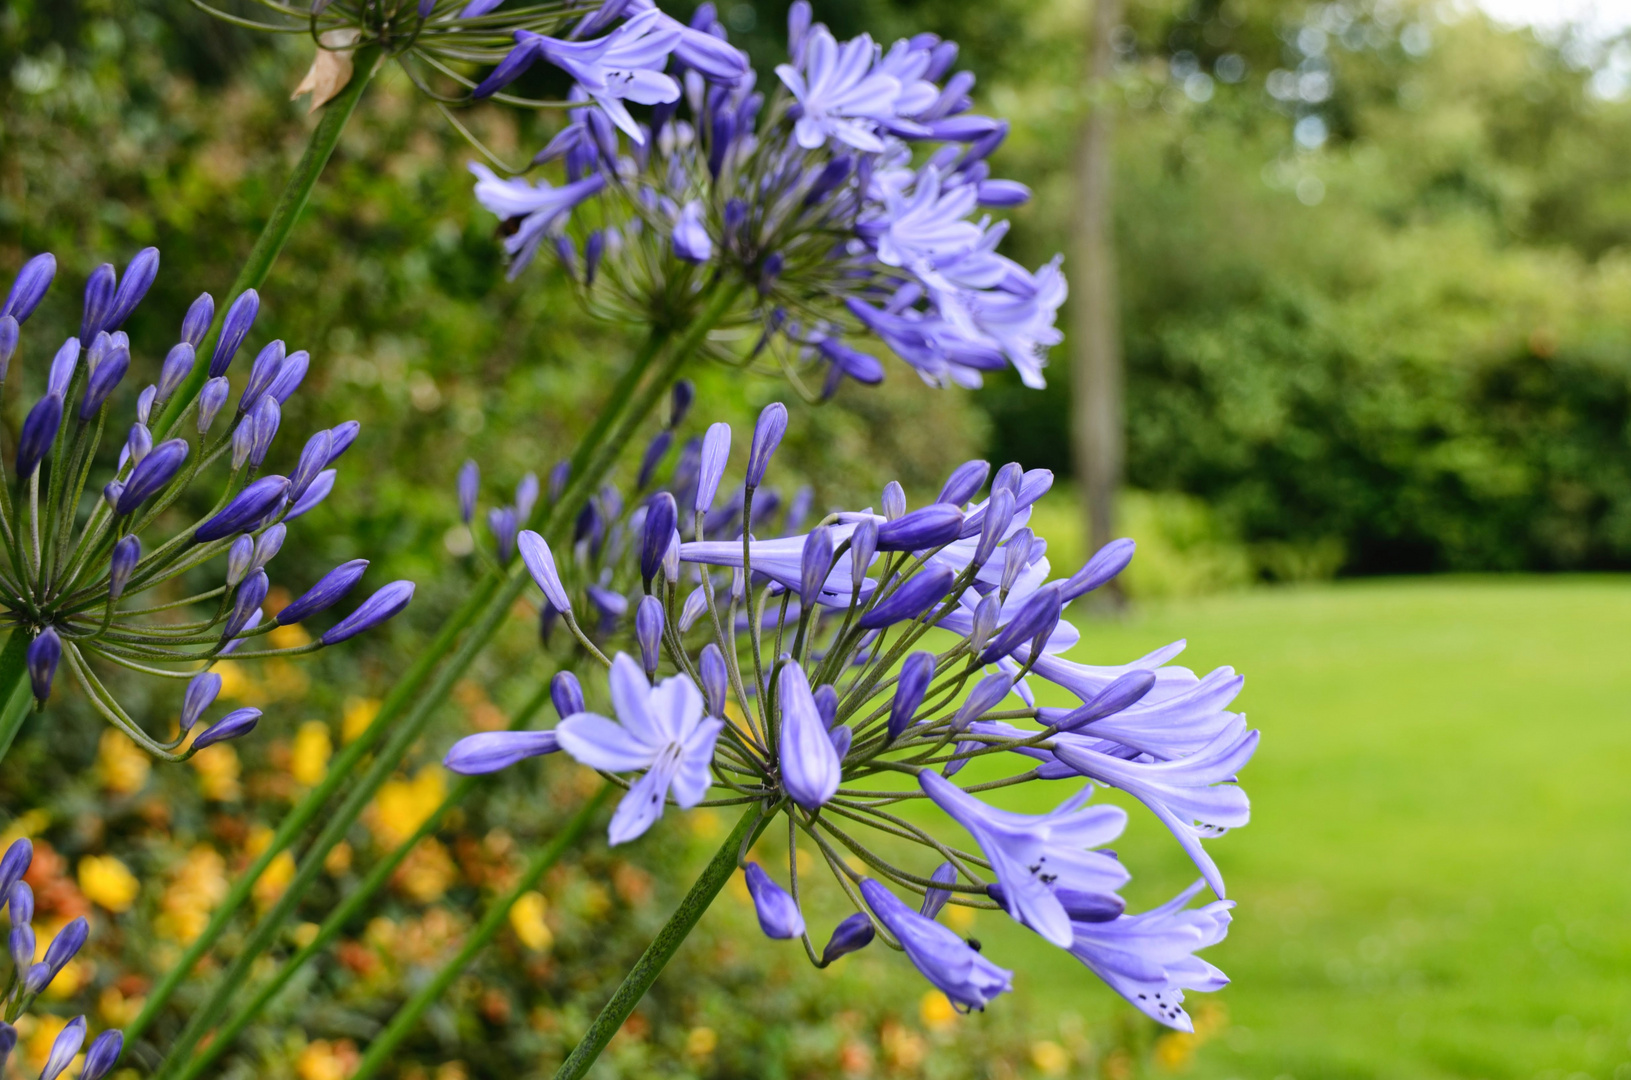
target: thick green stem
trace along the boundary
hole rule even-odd
[[[20,627],[13,630],[0,656],[0,744],[0,759],[4,758],[28,714],[32,703],[32,693],[27,669],[26,654],[31,638],[25,629]]]
[[[401,1042],[416,1026],[426,1009],[437,1000],[501,929],[513,907],[559,859],[566,849],[579,838],[617,786],[608,783],[603,785],[552,840],[535,855],[519,879],[486,913],[455,957],[446,964],[401,1007],[384,1030],[369,1046],[351,1080],[367,1080],[378,1072]]]
[[[420,841],[437,829],[449,810],[461,803],[482,782],[480,777],[469,776],[461,779],[431,815],[387,857],[375,865],[364,879],[324,921],[316,936],[287,961],[275,976],[260,987],[252,998],[218,1031],[208,1046],[180,1072],[179,1080],[191,1080],[202,1073],[221,1055],[231,1048],[237,1037],[307,962],[324,950],[366,906]],[[547,681],[512,718],[509,730],[524,729],[551,698]]]
[[[554,1080],[580,1080],[633,1011],[735,871],[742,849],[752,844],[772,819],[758,804],[748,810],[727,837],[667,923],[662,928],[591,1025],[587,1033],[557,1071]]]
[[[226,305],[247,289],[260,288],[297,222],[346,125],[383,58],[379,46],[369,46],[355,51],[353,77],[340,93],[326,104],[321,118],[271,214],[220,308],[223,321]],[[219,330],[219,320],[216,330],[201,344],[195,367],[170,400],[154,429],[155,442],[163,439],[208,378],[209,357]]]

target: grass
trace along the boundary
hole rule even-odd
[[[1180,636],[1192,642],[1183,661],[1201,671],[1227,663],[1248,675],[1240,705],[1264,734],[1263,748],[1242,778],[1253,799],[1254,823],[1213,843],[1239,909],[1230,939],[1207,954],[1235,980],[1220,996],[1230,1021],[1185,1067],[1190,1077],[1251,1080],[1358,1078],[1517,1078],[1623,1080],[1631,1076],[1631,820],[1631,578],[1439,579],[1259,591],[1165,604],[1118,621],[1086,619],[1078,657],[1118,663]],[[981,917],[987,954],[1020,971],[1010,1004],[1035,1020],[1066,1009],[1098,1014],[1101,1006],[1082,969],[1023,930]],[[1158,902],[1196,876],[1149,815],[1137,812],[1121,852],[1136,874],[1131,900],[1139,908]],[[1031,785],[1033,811],[1059,794]]]

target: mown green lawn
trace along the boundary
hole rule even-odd
[[[1452,1077],[1626,1080],[1631,1071],[1631,578],[1407,579],[1252,592],[1146,608],[1121,621],[1086,620],[1078,658],[1120,663],[1179,636],[1191,642],[1185,661],[1201,671],[1227,663],[1248,674],[1241,705],[1264,734],[1262,749],[1242,778],[1253,799],[1253,824],[1213,843],[1239,908],[1231,937],[1209,954],[1235,981],[1220,997],[1230,1016],[1225,1030],[1200,1048],[1186,1075],[1247,1080]],[[1018,969],[1016,998],[1002,1004],[1040,1021],[1053,1011],[1103,1015],[1104,1002],[1075,963],[1016,927],[980,918],[987,954]],[[1134,905],[1156,903],[1194,877],[1174,845],[1148,817],[1137,812],[1121,853],[1135,872]],[[1040,788],[1035,809],[1058,793]]]

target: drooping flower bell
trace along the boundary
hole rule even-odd
[[[991,179],[989,159],[1008,133],[1007,122],[970,113],[973,76],[949,73],[958,48],[927,33],[882,48],[865,35],[841,43],[797,0],[789,17],[789,62],[777,66],[774,86],[760,89],[745,56],[729,45],[712,3],[701,5],[686,28],[644,3],[629,3],[630,20],[598,42],[560,42],[519,34],[515,52],[481,88],[499,84],[535,59],[549,59],[577,78],[571,97],[582,105],[533,163],[561,162],[564,182],[501,177],[475,163],[476,199],[500,218],[513,277],[542,250],[556,251],[591,313],[610,321],[685,329],[724,292],[716,353],[737,362],[774,362],[806,397],[830,395],[844,378],[874,384],[885,376],[880,360],[854,344],[870,337],[934,384],[980,385],[983,372],[1013,367],[1029,386],[1041,387],[1048,349],[1063,339],[1054,322],[1067,290],[1057,259],[1032,272],[996,251],[1007,225],[991,221],[986,210],[1015,206],[1030,194],[1021,183]],[[639,60],[620,82],[606,75],[613,55]],[[650,105],[649,114],[634,118],[624,101]],[[726,338],[752,340],[758,344],[731,350]],[[687,51],[707,41],[706,59]]]
[[[198,355],[216,306],[206,293],[182,320],[181,340],[166,354],[155,382],[134,394],[134,422],[114,419],[130,407],[120,388],[136,364],[122,323],[139,304],[158,271],[159,253],[151,247],[137,254],[121,277],[108,263],[94,271],[87,286],[81,333],[91,335],[88,346],[70,336],[41,374],[46,389],[19,432],[20,453],[0,488],[0,541],[8,555],[0,567],[0,621],[28,637],[27,672],[35,698],[44,704],[61,669],[66,668],[98,711],[151,753],[174,761],[202,746],[247,733],[261,714],[248,708],[206,727],[188,742],[220,683],[208,669],[224,655],[240,660],[308,652],[375,626],[401,609],[413,591],[409,581],[388,585],[341,624],[318,637],[256,648],[273,629],[298,623],[339,602],[362,577],[363,559],[338,567],[271,620],[265,619],[269,564],[284,544],[288,524],[317,506],[334,487],[334,462],[356,436],[354,421],[314,434],[285,475],[262,473],[274,452],[281,410],[304,378],[308,357],[276,340],[262,349],[245,377],[230,424],[216,424],[231,401],[233,361],[254,326],[260,299],[249,290],[228,306],[216,347],[207,360]],[[104,666],[190,682],[179,723],[169,732],[149,733],[124,709],[97,672]],[[22,323],[54,277],[55,258],[45,254],[29,262],[14,284],[3,318]],[[190,596],[155,598],[153,592],[222,557],[226,563],[223,583]],[[171,400],[193,368],[208,362],[211,378],[192,401]],[[98,447],[106,431],[123,440],[111,477],[101,480]],[[12,360],[5,378],[31,380],[28,361]],[[199,516],[182,513],[188,505],[210,506]]]
[[[1183,991],[1217,989],[1226,979],[1194,953],[1225,936],[1231,904],[1207,841],[1249,820],[1249,803],[1237,777],[1255,752],[1258,737],[1230,707],[1242,681],[1226,667],[1203,678],[1169,663],[1182,643],[1123,665],[1090,666],[1063,657],[1079,640],[1063,604],[1111,579],[1131,558],[1131,542],[1108,544],[1071,577],[1052,581],[1045,545],[1029,528],[1033,507],[1052,482],[1047,472],[970,462],[952,472],[940,500],[912,509],[898,484],[886,489],[884,510],[833,511],[802,533],[783,535],[757,509],[776,502],[765,481],[786,413],[773,407],[760,419],[740,489],[724,498],[730,432],[715,426],[696,448],[713,490],[676,517],[674,487],[690,481],[680,468],[643,501],[627,504],[610,488],[595,500],[597,520],[561,562],[537,534],[522,534],[521,551],[548,604],[562,612],[588,657],[612,659],[606,716],[580,706],[551,732],[491,732],[459,741],[445,759],[457,772],[487,772],[556,748],[597,769],[627,775],[628,790],[611,825],[613,843],[629,842],[657,825],[665,806],[758,804],[764,814],[788,815],[787,832],[834,872],[855,908],[818,955],[799,906],[812,886],[798,856],[788,859],[788,890],[756,863],[744,869],[761,927],[772,938],[800,938],[822,967],[881,936],[905,954],[960,1009],[980,1009],[1011,987],[1011,974],[938,920],[947,904],[1001,911],[1073,956],[1152,1018],[1187,1030]],[[1105,847],[1121,836],[1128,812],[1091,799],[1098,785],[1119,789],[1148,808],[1176,837],[1219,899],[1195,909],[1192,890],[1155,911],[1128,915],[1121,893],[1131,874]],[[1074,780],[1048,814],[998,810],[984,792],[1041,780]],[[1037,707],[1038,679],[1080,698],[1076,707]],[[914,799],[943,811],[943,818],[899,810]],[[597,621],[573,615],[580,596],[603,613]],[[918,855],[899,855],[902,838],[920,842]]]

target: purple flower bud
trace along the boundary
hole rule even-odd
[[[1134,670],[1125,673],[1115,679],[1079,708],[1067,714],[1054,725],[1061,731],[1072,731],[1125,710],[1145,697],[1155,685],[1156,677],[1152,671]]]
[[[116,273],[112,264],[104,263],[97,267],[88,277],[85,289],[82,322],[79,338],[83,341],[90,341],[101,331],[108,328],[105,323],[111,311],[116,284]]]
[[[568,613],[572,611],[570,600],[561,580],[549,544],[536,532],[528,530],[521,532],[518,539],[521,555],[529,572],[552,606],[559,612]]]
[[[954,583],[955,575],[948,567],[935,566],[910,578],[863,615],[857,624],[864,630],[882,629],[901,621],[920,617],[945,596]]]
[[[808,0],[795,0],[788,11],[788,51],[794,67],[803,66],[806,38],[810,30],[812,19],[812,8]]]
[[[805,674],[796,662],[789,660],[782,669],[778,684],[781,716],[781,730],[778,748],[778,757],[783,787],[795,803],[808,810],[814,810],[829,801],[837,791],[842,775],[841,763],[817,708]]]
[[[660,647],[665,624],[665,614],[662,603],[655,596],[645,595],[637,607],[635,618],[635,633],[641,651],[642,665],[648,678],[654,677],[660,660]]]
[[[269,587],[269,580],[264,570],[254,570],[237,589],[234,605],[224,627],[222,635],[223,641],[229,641],[243,630],[252,616],[260,610]]]
[[[207,292],[203,292],[193,301],[184,317],[180,333],[181,341],[195,351],[208,331],[213,320],[214,308],[213,297]]]
[[[977,197],[979,205],[987,207],[1004,208],[1022,205],[1030,200],[1032,193],[1029,187],[1017,181],[996,179],[979,181],[977,188]]]
[[[672,494],[661,492],[648,501],[641,548],[641,571],[643,584],[648,592],[668,550],[676,528],[677,516],[677,507]]]
[[[601,230],[594,230],[589,235],[585,244],[585,285],[592,285],[605,249],[605,236]]]
[[[280,406],[286,403],[299,387],[308,371],[310,355],[306,350],[299,350],[288,355],[280,366],[276,376],[266,390],[266,395],[278,402]]]
[[[839,725],[829,729],[829,735],[834,747],[835,753],[841,763],[847,755],[853,742],[854,730],[846,725]]]
[[[1087,563],[1063,584],[1062,599],[1067,603],[1095,590],[1114,578],[1127,566],[1134,554],[1137,545],[1132,539],[1123,538],[1109,542],[1090,558]]]
[[[269,475],[258,479],[247,486],[219,513],[198,528],[194,536],[195,542],[208,543],[245,530],[263,518],[286,494],[289,482],[284,476]]]
[[[972,561],[976,568],[983,567],[995,552],[1011,524],[1015,511],[1015,500],[1013,492],[1005,487],[992,495],[986,506],[979,539]]]
[[[736,132],[735,113],[729,109],[719,109],[714,115],[711,126],[707,161],[711,177],[717,180],[723,169],[725,158],[735,137]]]
[[[78,412],[80,421],[88,421],[101,408],[128,370],[130,362],[128,347],[122,344],[113,344],[91,373]]]
[[[61,656],[61,641],[54,628],[47,626],[34,638],[27,649],[26,660],[34,697],[42,703],[49,697],[53,681]]]
[[[152,408],[157,398],[158,387],[150,384],[141,391],[137,400],[137,414],[138,422],[147,425],[151,419]]]
[[[141,250],[129,262],[112,301],[111,308],[102,329],[115,331],[124,323],[149,290],[158,270],[160,259],[158,250],[152,246]]]
[[[570,236],[563,234],[559,234],[554,237],[554,245],[557,256],[568,278],[576,279],[577,250],[574,242]]]
[[[815,689],[812,696],[817,712],[826,728],[830,729],[835,723],[839,701],[838,694],[835,687],[830,684],[824,684]]]
[[[1008,656],[1021,645],[1051,634],[1059,622],[1062,612],[1061,589],[1056,583],[1039,589],[1024,601],[1020,608],[980,655],[979,664],[989,664]]]
[[[933,503],[905,514],[878,527],[878,551],[913,551],[939,547],[956,539],[962,526],[963,514],[957,507],[946,503]]]
[[[367,559],[355,559],[335,567],[303,595],[282,609],[273,620],[280,625],[292,625],[329,608],[346,596],[358,582],[369,564]]]
[[[920,912],[925,918],[934,919],[951,897],[951,892],[941,888],[931,888],[926,890]],[[931,880],[947,885],[955,883],[957,879],[957,870],[955,864],[945,861],[931,874]]]
[[[8,948],[15,967],[20,971],[27,971],[33,962],[33,958],[37,951],[37,939],[34,929],[28,923],[19,921],[13,918],[13,925],[8,937]],[[32,896],[31,891],[28,911],[32,916]]]
[[[249,460],[251,466],[258,469],[263,463],[280,424],[282,410],[274,398],[263,397],[253,410],[254,428],[253,440]]]
[[[671,403],[669,427],[676,428],[684,422],[695,399],[695,386],[689,379],[680,379],[674,385],[671,391]]]
[[[17,1032],[13,1026],[0,1020],[0,1075],[4,1074],[9,1057],[17,1042]]]
[[[1004,672],[999,671],[986,676],[976,685],[953,718],[951,726],[955,731],[962,731],[972,722],[978,719],[1001,703],[1011,690],[1014,682],[1013,677]]]
[[[1017,497],[1024,473],[1023,469],[1018,463],[1010,462],[1001,467],[998,471],[992,483],[991,489],[993,494],[998,490],[1005,488],[1012,490]]]
[[[197,427],[200,435],[207,434],[215,419],[225,404],[230,393],[230,382],[224,377],[216,377],[207,381],[201,390],[198,399],[198,412]]]
[[[910,654],[903,663],[899,675],[888,721],[887,731],[890,742],[899,738],[913,722],[935,673],[935,655],[925,650]]]
[[[71,921],[58,932],[47,949],[43,961],[47,971],[46,986],[80,950],[88,937],[88,923],[84,917],[80,916]]]
[[[81,347],[80,338],[68,338],[55,355],[49,370],[47,390],[48,395],[66,396],[80,357]]]
[[[1000,618],[1002,597],[998,592],[992,592],[983,597],[976,607],[968,640],[969,649],[977,655],[983,649],[995,631]]]
[[[539,479],[535,473],[527,472],[518,483],[515,494],[515,509],[518,520],[523,523],[529,520],[536,505],[540,489]]]
[[[785,267],[785,259],[781,252],[777,251],[769,254],[764,260],[757,288],[761,295],[768,295],[774,288]]]
[[[527,758],[553,753],[560,749],[556,733],[552,731],[506,731],[481,733],[458,740],[446,755],[443,763],[449,770],[462,775],[484,775],[504,769]]]
[[[8,902],[13,888],[21,879],[32,863],[33,850],[31,841],[26,838],[19,838],[11,843],[3,856],[0,856],[0,902]],[[25,917],[19,917],[14,908],[10,919],[14,923],[25,923],[31,921],[31,912]]]
[[[936,501],[957,506],[961,506],[970,501],[983,485],[990,472],[990,464],[983,460],[975,459],[964,463],[952,471]]]
[[[122,449],[121,468],[127,459],[134,465],[139,465],[144,462],[153,449],[151,433],[145,424],[139,422],[132,426],[128,434],[126,444]]]
[[[760,927],[766,936],[775,939],[790,939],[804,934],[805,924],[795,900],[769,877],[757,862],[749,861],[744,868],[746,884],[754,902]]]
[[[115,508],[124,488],[124,483],[117,481],[111,481],[103,488],[103,497],[110,509]]]
[[[557,463],[551,469],[548,480],[548,497],[551,504],[558,502],[563,495],[571,475],[571,463],[567,459]]]
[[[871,943],[876,933],[873,923],[865,913],[857,912],[839,923],[822,953],[821,966],[826,967],[843,956],[861,949]]]
[[[240,737],[247,734],[254,729],[261,715],[261,710],[247,707],[231,711],[219,721],[203,731],[193,742],[192,747],[194,751],[222,742]]]
[[[32,476],[53,444],[62,420],[63,399],[55,394],[48,394],[33,407],[25,419],[18,442],[16,472],[19,480],[25,480]]]
[[[251,570],[255,551],[255,541],[251,536],[245,534],[238,537],[229,548],[226,581],[227,587],[235,589],[247,577]]]
[[[854,590],[859,591],[865,578],[866,572],[875,557],[878,545],[878,528],[874,519],[868,518],[860,522],[851,535],[852,586]]]
[[[710,426],[704,438],[695,507],[697,512],[705,513],[711,509],[729,457],[732,433],[730,426],[722,421]]]
[[[92,1043],[87,1052],[78,1080],[101,1080],[110,1073],[116,1064],[122,1051],[123,1043],[122,1032],[110,1029],[102,1032]]]
[[[3,382],[9,369],[9,364],[15,353],[19,340],[20,332],[17,320],[9,315],[0,316],[0,382]]]
[[[223,658],[231,655],[240,649],[247,639],[243,636],[234,639],[219,649],[218,656]],[[262,620],[262,611],[258,608],[251,615],[244,629],[245,634],[256,629]]]
[[[240,400],[238,411],[240,415],[249,413],[267,391],[285,361],[286,347],[282,339],[271,341],[260,351],[252,364],[250,376]]]
[[[645,452],[637,476],[636,490],[644,490],[649,484],[656,469],[671,448],[673,436],[670,430],[664,429],[653,438]]]
[[[786,407],[781,402],[774,402],[762,410],[755,427],[747,470],[746,488],[755,489],[761,484],[771,458],[779,446],[787,428],[788,418]]]
[[[937,81],[946,73],[955,62],[959,51],[956,43],[949,41],[941,41],[931,49],[931,58],[929,66],[923,74],[923,78],[932,82]]]
[[[283,544],[287,531],[286,525],[278,522],[265,530],[255,542],[253,556],[249,566],[251,571],[262,569],[275,557]]]
[[[1004,546],[1005,556],[1004,568],[1000,584],[1000,591],[1004,596],[1010,591],[1019,575],[1030,562],[1029,553],[1033,543],[1033,535],[1030,529],[1022,528],[1014,533]]]
[[[883,490],[881,502],[884,516],[892,522],[902,517],[906,512],[907,503],[903,488],[897,481],[890,481]]]
[[[311,436],[304,448],[295,468],[290,475],[289,498],[297,501],[334,456],[332,450],[333,436],[330,430],[322,430]]]
[[[66,1070],[78,1054],[86,1033],[86,1020],[82,1015],[72,1019],[57,1036],[53,1044],[46,1063],[40,1074],[40,1080],[54,1080]]]
[[[355,441],[360,431],[360,422],[352,420],[337,425],[329,430],[331,441],[329,453],[326,464],[331,465],[343,455]]]
[[[802,554],[800,597],[801,604],[806,607],[814,603],[821,592],[826,581],[833,562],[834,545],[831,526],[820,526],[810,532],[806,538]]]
[[[556,673],[551,682],[551,701],[560,719],[587,711],[581,686],[575,675],[565,670]]]
[[[53,280],[56,270],[56,261],[51,253],[42,253],[29,260],[20,271],[9,292],[4,305],[0,305],[0,315],[12,316],[19,325],[25,322],[40,303]]]
[[[467,525],[472,522],[476,508],[480,476],[479,467],[474,460],[467,460],[461,467],[457,476],[456,487],[462,521]]]
[[[242,469],[248,461],[254,447],[255,423],[254,416],[242,418],[233,432],[231,463],[234,470]]]
[[[675,256],[685,262],[700,263],[708,261],[713,255],[713,244],[703,221],[703,204],[699,201],[693,200],[683,208],[673,228],[672,245]]]
[[[514,553],[516,533],[518,526],[516,511],[512,507],[492,508],[488,514],[488,527],[494,538],[497,556],[501,564],[507,563]]]
[[[318,475],[305,492],[283,516],[283,522],[292,521],[307,513],[326,499],[333,489],[337,474],[336,469],[325,469]]]
[[[133,470],[114,504],[116,514],[122,515],[131,513],[175,478],[190,453],[190,446],[185,439],[170,439],[160,444],[145,454]]]
[[[400,580],[381,588],[345,619],[322,635],[321,642],[325,645],[333,645],[379,625],[401,611],[411,601],[415,585],[410,581]]]
[[[827,163],[811,184],[804,200],[804,206],[812,206],[823,199],[848,178],[853,168],[854,162],[848,154],[837,156]]]
[[[248,289],[238,296],[231,305],[224,318],[221,333],[211,359],[209,374],[213,379],[224,375],[258,316],[259,298],[255,289]]]
[[[950,930],[911,909],[875,880],[868,878],[860,883],[862,895],[879,919],[895,936],[919,971],[957,1006],[965,1010],[982,1008],[999,994],[1010,990],[1012,973],[993,964]]]
[[[23,880],[18,879],[13,881],[6,891],[7,904],[10,911],[10,920],[13,925],[26,925],[32,923],[35,912],[35,898],[31,886]],[[30,949],[27,962],[32,963],[34,950]],[[32,847],[28,851],[31,862],[32,855]]]
[[[722,652],[716,643],[709,643],[701,653],[699,668],[707,716],[724,717],[728,688],[728,669]]]
[[[110,558],[108,593],[109,601],[117,601],[123,593],[140,558],[141,546],[139,539],[132,534],[118,541],[115,545]]]
[[[188,733],[218,696],[222,685],[222,677],[215,672],[207,671],[199,674],[189,681],[184,697],[180,718],[180,729],[183,734]]]

